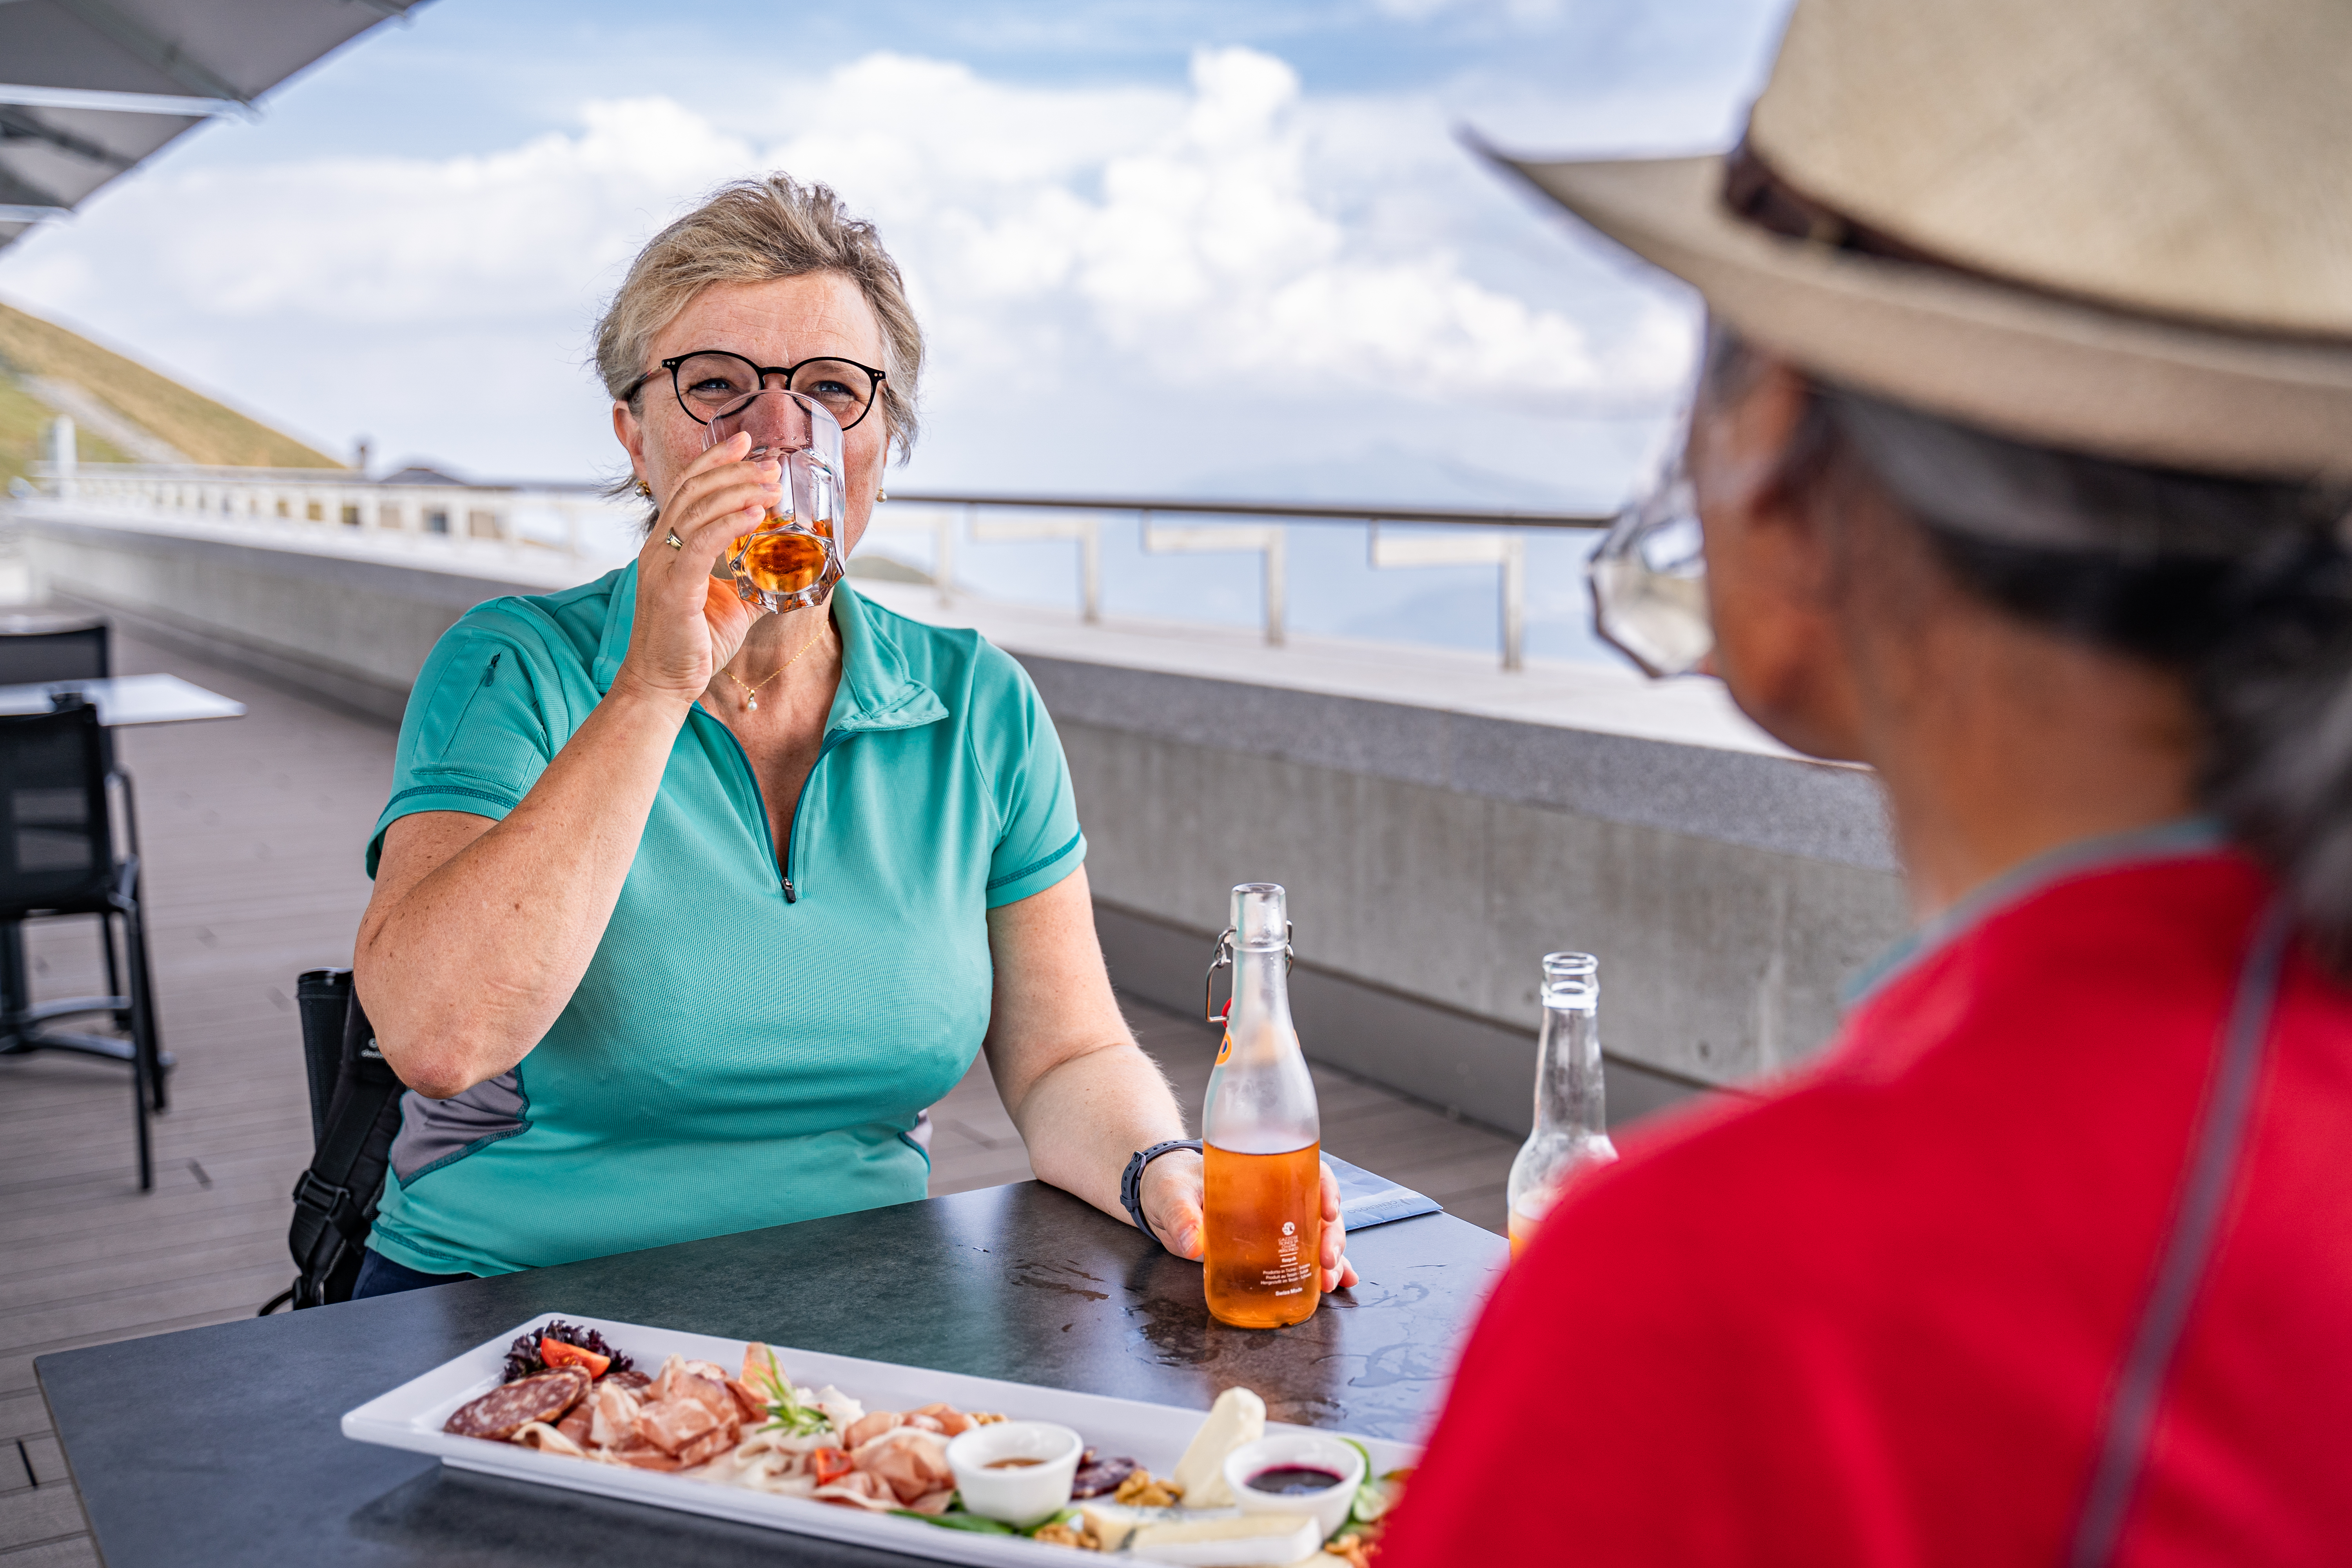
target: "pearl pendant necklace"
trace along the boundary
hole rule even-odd
[[[748,710],[755,710],[759,708],[758,691],[787,670],[824,636],[830,623],[821,617],[819,627],[802,647],[767,677],[753,685],[747,685],[730,670],[722,668],[721,672],[745,692],[743,707]]]

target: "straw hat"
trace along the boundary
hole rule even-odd
[[[2352,3],[2322,0],[1799,0],[1742,148],[1727,157],[1539,163],[1494,155],[1599,231],[1697,287],[1715,313],[1752,341],[1826,378],[2040,444],[2187,468],[2283,476],[2352,474]]]

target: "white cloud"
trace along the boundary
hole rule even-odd
[[[332,321],[386,324],[511,319],[517,310],[536,313],[551,298],[578,299],[583,279],[627,261],[647,214],[667,212],[684,188],[716,181],[750,166],[755,152],[670,101],[659,100],[584,105],[578,135],[545,134],[510,151],[431,162],[390,158],[299,163],[199,174],[157,192],[168,232],[177,237],[167,251],[173,282],[210,311],[248,319],[295,314]]]
[[[1607,391],[1651,395],[1679,367],[1654,317],[1675,318],[1635,299],[1630,352],[1605,352],[1579,321],[1475,280],[1443,224],[1396,236],[1349,219],[1398,184],[1436,184],[1444,214],[1444,185],[1491,179],[1458,154],[1433,104],[1399,98],[1316,104],[1284,61],[1244,47],[1197,55],[1189,96],[1141,91],[1071,104],[1076,114],[1036,114],[1040,93],[1002,89],[937,63],[877,56],[845,73],[825,90],[888,105],[890,128],[852,146],[830,136],[794,136],[776,149],[782,163],[824,174],[876,207],[939,311],[998,353],[1041,312],[1056,315],[1179,384],[1279,375],[1302,391],[1370,390],[1496,399]]]
[[[1454,145],[1437,104],[1411,95],[1313,97],[1276,57],[1230,47],[1196,56],[1188,89],[1034,87],[991,80],[957,63],[877,52],[781,93],[766,110],[719,122],[667,96],[583,104],[575,125],[498,151],[447,157],[300,158],[173,174],[168,163],[0,259],[0,291],[88,322],[321,437],[369,428],[389,452],[432,451],[481,472],[578,472],[606,461],[603,402],[580,365],[594,313],[643,238],[718,181],[771,166],[828,181],[877,223],[907,269],[935,351],[929,443],[949,478],[981,477],[989,461],[976,417],[1010,396],[1039,419],[1107,430],[1194,421],[1207,404],[1249,408],[1327,443],[1408,438],[1447,455],[1468,453],[1495,410],[1556,408],[1563,397],[1663,399],[1690,352],[1687,310],[1587,270],[1574,289],[1513,288],[1480,265],[1500,214],[1528,226]],[[1140,435],[1132,452],[1056,453],[1021,468],[1028,483],[1081,485],[1123,470],[1146,487],[1182,482],[1190,472]]]

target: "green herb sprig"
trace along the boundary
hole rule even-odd
[[[761,1377],[767,1396],[765,1406],[769,1419],[760,1427],[761,1431],[782,1431],[793,1436],[812,1436],[824,1431],[832,1425],[831,1417],[817,1406],[801,1402],[789,1379],[783,1374],[772,1348],[765,1351],[767,1368]]]

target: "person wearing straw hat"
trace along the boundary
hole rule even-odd
[[[1745,712],[1796,750],[1877,770],[1920,924],[1857,984],[1842,1034],[1810,1068],[1756,1100],[1709,1106],[1651,1131],[1570,1190],[1489,1301],[1382,1547],[1382,1568],[1465,1560],[1676,1563],[2313,1563],[2352,1555],[2352,8],[2328,0],[1800,0],[1740,148],[1722,158],[1510,164],[1584,223],[1701,289],[1711,321],[1683,465],[1622,520],[1592,567],[1602,629],[1659,674],[1710,662]]]

